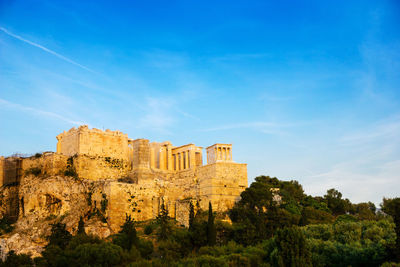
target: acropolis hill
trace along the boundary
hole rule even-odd
[[[0,199],[1,203],[0,210],[1,215],[17,219],[16,228],[28,232],[32,242],[12,241],[15,235],[6,240],[8,249],[15,249],[19,251],[40,252],[40,249],[34,248],[44,242],[42,237],[50,228],[42,223],[47,219],[60,218],[71,232],[75,232],[81,215],[85,221],[86,231],[105,237],[118,231],[125,220],[125,214],[132,215],[138,222],[154,218],[159,214],[161,202],[167,207],[169,216],[181,223],[187,225],[190,202],[199,204],[202,209],[206,210],[210,201],[214,210],[222,212],[233,206],[240,198],[240,194],[247,186],[247,165],[234,162],[232,158],[232,144],[215,144],[206,148],[207,164],[203,164],[203,148],[192,144],[175,147],[169,142],[150,142],[146,139],[131,139],[125,134],[119,131],[90,129],[86,125],[63,132],[57,136],[57,151],[40,154],[30,157],[0,157]],[[25,250],[21,243],[27,243]]]

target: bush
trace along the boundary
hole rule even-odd
[[[78,177],[78,175],[75,169],[73,168],[67,168],[64,172],[64,176],[74,177]]]
[[[400,267],[400,263],[390,262],[386,262],[382,264],[381,267]]]
[[[185,259],[180,261],[177,266],[200,266],[219,267],[225,267],[229,266],[225,259],[221,257],[215,257],[207,255],[203,255],[198,257]]]
[[[49,243],[48,246],[52,245],[60,247],[61,249],[65,249],[72,237],[72,236],[66,229],[66,225],[61,223],[54,223],[56,224],[52,224],[51,234],[48,238]]]
[[[140,253],[141,257],[146,258],[144,259],[149,259],[153,252],[153,243],[150,241],[142,239],[139,239],[137,244],[137,248]]]
[[[161,241],[159,242],[158,251],[162,257],[163,260],[167,262],[174,262],[178,260],[182,257],[181,252],[181,248],[180,244],[172,240],[164,240],[166,241]]]
[[[0,219],[0,233],[3,234],[8,233],[13,231],[14,227],[12,224],[12,222],[8,217],[4,217]]]
[[[75,262],[77,266],[115,266],[120,264],[123,258],[122,256],[123,252],[122,248],[118,246],[111,243],[105,242],[97,244],[83,244],[78,246],[73,250],[71,255]]]
[[[26,170],[25,171],[25,176],[31,175],[38,176],[40,175],[42,171],[41,168],[37,167],[32,167]]]
[[[150,235],[153,231],[153,227],[150,223],[148,226],[147,224],[145,228],[144,229],[144,234],[146,235]]]
[[[31,258],[30,255],[25,254],[21,254],[17,255],[12,249],[7,255],[7,257],[5,261],[3,262],[0,261],[0,267],[2,266],[6,267],[11,266],[34,266]]]

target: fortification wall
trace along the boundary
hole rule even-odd
[[[112,179],[117,179],[127,177],[129,174],[130,168],[129,161],[117,158],[96,156],[79,155],[72,158],[73,164],[77,173],[78,177],[85,179],[93,180]]]
[[[213,204],[214,211],[225,211],[233,206],[235,202],[240,199],[240,194],[247,186],[247,165],[230,162],[220,162],[192,169],[176,172],[156,170],[152,170],[146,174],[152,179],[139,179],[138,184],[131,184],[115,182],[110,182],[108,191],[109,201],[109,225],[116,231],[123,223],[125,219],[125,214],[130,214],[137,220],[146,220],[153,219],[158,215],[161,203],[164,203],[170,216],[186,226],[188,224],[189,206],[190,201],[194,202],[199,201],[200,206],[203,210],[207,210],[209,201]],[[133,207],[138,211],[132,212]],[[138,206],[131,206],[135,202]],[[132,202],[127,200],[132,198]]]
[[[98,156],[109,157],[128,161],[128,136],[118,131],[111,131],[109,130],[103,131],[96,129],[90,129],[85,128],[85,129],[81,131],[79,142],[79,154],[85,154],[91,156]]]
[[[66,170],[67,162],[68,157],[64,155],[59,154],[50,152],[47,152],[39,157],[34,156],[27,158],[23,158],[21,166],[23,175],[25,175],[27,171],[31,170],[34,168],[40,169],[42,175],[55,175],[62,174]]]
[[[90,129],[86,126],[81,126],[58,135],[57,153],[45,153],[39,157],[21,158],[0,158],[0,171],[1,185],[22,184],[21,189],[25,196],[18,196],[18,186],[9,192],[2,190],[7,193],[10,209],[1,213],[18,214],[18,206],[21,202],[21,215],[28,214],[31,210],[42,216],[67,214],[69,209],[75,209],[70,205],[63,205],[63,190],[69,192],[73,191],[81,200],[79,205],[83,206],[86,192],[93,185],[92,203],[99,209],[104,194],[108,201],[105,217],[112,231],[118,232],[120,226],[124,223],[126,214],[131,215],[138,221],[153,219],[159,214],[161,203],[165,205],[170,216],[183,224],[188,225],[189,203],[199,201],[201,209],[207,210],[209,201],[211,202],[215,211],[225,211],[233,206],[240,198],[240,194],[247,186],[247,165],[233,162],[231,144],[215,144],[207,148],[208,164],[202,166],[202,148],[191,144],[174,148],[170,142],[151,143],[146,139],[129,140],[127,135],[117,131]],[[76,173],[80,180],[66,176],[66,170],[70,170],[69,175]],[[71,188],[64,188],[64,184],[72,183]],[[47,179],[45,185],[41,179]],[[31,183],[36,186],[31,190]],[[51,190],[58,193],[52,195]]]
[[[199,168],[198,178],[199,188],[199,196],[201,200],[201,209],[207,209],[209,200],[213,204],[213,208],[218,211],[224,211],[233,206],[236,201],[240,200],[240,194],[247,186],[247,164],[242,164],[231,162],[217,162],[217,163],[206,165]]]
[[[85,125],[78,128],[71,128],[68,132],[64,132],[57,136],[58,141],[57,148],[58,153],[69,156],[80,155],[96,156],[109,157],[119,159],[128,160],[129,156],[128,155],[129,151],[128,144],[128,136],[119,131],[112,131],[108,130],[104,131],[94,128],[90,129]]]
[[[7,217],[12,220],[16,220],[18,218],[19,206],[19,186],[17,185],[7,185],[0,188],[0,218]]]
[[[79,131],[74,127],[75,128],[71,128],[68,132],[65,132],[65,131],[56,137],[58,141],[57,144],[57,152],[58,154],[62,154],[68,156],[72,156],[80,153],[79,148]]]
[[[21,167],[22,159],[18,157],[6,157],[8,158],[3,158],[0,162],[2,170],[1,183],[3,185],[8,185],[17,184],[20,182],[23,172],[22,168]]]

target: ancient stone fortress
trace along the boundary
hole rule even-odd
[[[207,164],[203,164],[203,148],[190,144],[176,147],[169,142],[150,142],[146,139],[131,139],[125,134],[119,131],[90,129],[86,125],[74,128],[57,135],[57,153],[49,152],[27,158],[17,157],[0,158],[0,182],[3,187],[13,187],[17,197],[9,198],[6,207],[3,204],[2,213],[16,216],[20,219],[34,216],[69,216],[74,213],[81,216],[89,209],[88,205],[102,211],[104,220],[112,233],[116,232],[125,219],[125,214],[132,214],[137,221],[154,218],[158,215],[161,203],[165,204],[171,217],[175,218],[183,224],[187,223],[190,202],[198,202],[205,211],[211,201],[214,210],[224,211],[233,206],[240,198],[240,194],[247,186],[247,165],[234,162],[232,158],[232,144],[215,144],[206,148]],[[11,193],[3,190],[3,196]],[[80,213],[73,210],[80,209]]]

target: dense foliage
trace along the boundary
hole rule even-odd
[[[167,207],[162,203],[159,216],[155,220],[146,222],[136,222],[128,215],[120,232],[104,241],[84,233],[84,219],[79,219],[77,235],[72,236],[61,223],[53,224],[49,242],[40,258],[31,259],[28,255],[17,255],[11,251],[4,262],[0,266],[354,266],[400,266],[400,198],[384,199],[380,210],[371,202],[354,204],[343,198],[341,192],[330,188],[323,197],[315,197],[304,194],[302,187],[297,181],[281,181],[275,178],[260,176],[241,195],[241,200],[225,214],[215,213],[210,202],[208,211],[199,210],[199,205],[189,204],[188,228],[183,227],[169,217]]]

